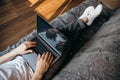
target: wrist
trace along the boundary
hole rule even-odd
[[[32,79],[33,80],[41,80],[42,79],[42,75],[40,74],[38,74],[34,73]]]
[[[15,49],[11,51],[13,52],[12,53],[17,56],[18,55],[22,54],[17,50]]]

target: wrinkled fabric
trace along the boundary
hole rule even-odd
[[[20,56],[16,57],[14,60],[1,64],[0,67],[0,80],[31,80],[32,79],[33,71],[32,70],[24,59]]]
[[[102,12],[98,18],[96,18],[92,25],[82,31],[78,37],[73,40],[74,41],[73,50],[75,50],[77,45],[78,51],[79,52],[76,52],[74,56],[66,66],[52,79],[55,80],[120,80],[120,64],[119,66],[120,60],[120,37],[120,9],[119,9],[113,14],[114,11],[111,10],[104,6]],[[62,28],[69,24],[69,23],[74,21],[77,20],[87,7],[92,5],[93,6],[95,7],[100,3],[96,0],[87,0],[76,7],[67,12],[53,20],[50,23],[52,26],[60,30]],[[4,54],[10,51],[18,46],[18,45],[26,40],[32,39],[36,33],[36,31],[35,31],[30,34],[22,39],[17,43],[9,47],[9,48],[2,52],[0,54]],[[110,18],[111,14],[113,16]],[[77,41],[75,40],[78,39]],[[81,46],[80,48],[78,47]],[[64,31],[63,33],[65,33]],[[83,45],[84,43],[84,47]]]
[[[120,80],[120,64],[119,66],[120,60],[120,9],[118,9],[111,17],[108,21],[103,24],[100,28],[86,44],[80,49],[79,50],[71,60],[66,67],[61,70],[53,79],[54,80]],[[86,39],[84,38],[83,40],[79,41],[75,44],[75,41],[74,44],[77,45],[77,44],[79,45]],[[84,36],[87,36],[85,33]],[[97,23],[96,25],[98,25]],[[92,28],[91,29],[92,31]]]

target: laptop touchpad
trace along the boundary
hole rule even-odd
[[[35,52],[34,53],[28,54],[23,55],[23,58],[27,61],[31,68],[35,71],[36,67],[37,55]]]

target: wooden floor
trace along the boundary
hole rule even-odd
[[[48,21],[50,21],[60,15],[64,12],[72,8],[73,7],[74,7],[83,1],[84,0],[0,0],[0,51],[1,51],[7,48],[7,46],[15,43],[20,39],[28,34],[34,29],[36,28],[36,16],[37,14],[42,16],[43,17]]]

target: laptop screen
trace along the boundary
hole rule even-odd
[[[49,24],[43,19],[41,17],[37,15],[37,33],[38,33],[48,30],[46,29],[54,28]]]
[[[58,55],[62,55],[63,49],[67,41],[67,38],[61,33],[57,30],[55,29],[44,20],[40,17],[38,15],[37,18],[37,32],[40,37],[51,47],[58,53],[60,54]]]

